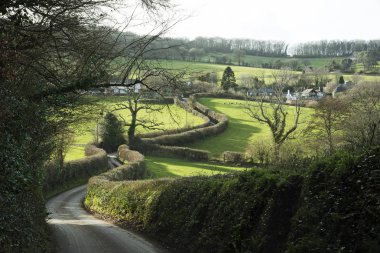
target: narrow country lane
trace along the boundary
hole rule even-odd
[[[161,247],[154,245],[141,237],[129,231],[120,228],[112,224],[96,218],[87,212],[83,207],[82,203],[86,193],[86,184],[63,193],[49,200],[46,205],[48,213],[48,223],[53,233],[54,240],[56,247],[56,252],[63,253],[93,253],[104,252],[111,253],[115,252],[132,253],[166,253],[167,251]]]

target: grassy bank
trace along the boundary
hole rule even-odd
[[[218,135],[186,145],[192,148],[207,150],[210,151],[213,157],[219,157],[225,151],[229,151],[244,152],[249,144],[253,143],[256,140],[266,140],[271,138],[271,133],[269,127],[250,118],[243,108],[247,102],[240,100],[223,99],[215,98],[200,98],[198,101],[212,110],[222,113],[228,116],[229,120],[229,125],[226,131]],[[305,123],[309,118],[312,110],[308,108],[304,108],[301,115],[301,122]],[[301,128],[306,124],[302,124],[299,128],[298,133]],[[291,117],[292,110],[289,111]]]
[[[178,159],[149,156],[147,156],[146,159],[148,173],[147,178],[178,177],[185,177],[205,175],[212,175],[243,171],[249,168],[243,168],[210,163],[186,161]]]
[[[171,61],[167,60],[165,61],[161,61],[163,65],[171,69],[186,69],[190,72],[203,73],[213,72],[217,74],[219,82],[221,80],[223,72],[228,65],[208,63],[195,62],[181,61]],[[259,78],[264,77],[265,82],[269,84],[273,81],[272,73],[276,73],[280,70],[273,69],[269,69],[253,67],[237,66],[231,66],[234,72],[237,79],[237,83],[241,82],[241,77],[245,75],[251,75],[256,76]],[[380,76],[362,75],[362,78],[367,81],[380,81]],[[345,80],[351,80],[355,79],[354,75],[348,74],[343,74]],[[338,80],[337,75],[338,77],[342,74],[329,74],[329,78],[332,80]],[[317,65],[319,66],[324,64],[325,62],[324,58],[315,60]],[[291,72],[295,74],[299,74],[302,72],[296,71]]]
[[[197,117],[175,105],[166,105],[168,106],[163,106],[161,111],[152,113],[148,113],[144,110],[139,111],[140,119],[153,120],[161,125],[160,130],[166,130],[180,128],[187,126],[189,127],[204,123],[203,118]],[[65,160],[69,161],[78,159],[84,157],[84,147],[86,143],[93,142],[96,138],[97,125],[96,114],[93,119],[77,125],[73,125],[74,137],[73,143],[70,147]],[[110,110],[117,104],[126,101],[122,96],[108,96],[99,98],[97,97],[91,99],[98,99],[97,104],[101,104],[105,109]],[[128,110],[122,110],[114,112],[116,115],[127,120],[130,118],[130,114]],[[138,126],[135,133],[145,133],[153,130],[148,130]],[[125,131],[127,131],[129,127],[125,127]]]
[[[379,150],[358,159],[344,154],[313,163],[304,174],[297,175],[284,171],[254,169],[247,172],[208,176],[188,177],[176,179],[168,179],[108,182],[97,180],[91,181],[85,204],[90,210],[126,223],[153,235],[162,242],[175,248],[175,252],[247,252],[298,253],[310,252],[321,253],[346,252],[363,252],[370,253],[379,252],[380,248],[379,240],[380,228],[377,215],[380,211],[377,185],[369,175],[379,166],[380,161]]]

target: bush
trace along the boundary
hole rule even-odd
[[[237,164],[241,164],[245,162],[245,158],[244,154],[239,152],[225,151],[224,153],[223,151],[222,157],[224,162],[227,163]]]
[[[246,155],[250,161],[251,162],[257,162],[263,164],[269,164],[272,156],[273,150],[273,148],[270,140],[256,140],[256,141],[249,145],[246,152]]]
[[[104,149],[108,152],[113,152],[118,149],[116,148],[121,144],[125,143],[124,134],[123,124],[119,121],[115,115],[111,113],[107,113],[105,116],[104,121],[101,126],[101,131],[100,135],[102,140],[99,146]]]

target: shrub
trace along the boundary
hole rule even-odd
[[[245,158],[244,154],[239,152],[225,151],[224,153],[223,151],[222,157],[224,162],[227,163],[240,164],[244,163],[245,159]]]
[[[251,162],[257,162],[263,164],[269,164],[273,152],[273,148],[270,140],[256,140],[251,144],[247,147],[246,154],[246,155]]]
[[[117,147],[122,144],[126,142],[125,141],[123,133],[124,133],[123,124],[119,121],[115,115],[111,113],[107,113],[105,116],[104,121],[101,126],[101,131],[100,135],[102,140],[99,146],[104,149],[108,152],[113,152],[118,149],[117,148]]]

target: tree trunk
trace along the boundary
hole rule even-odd
[[[280,149],[282,145],[282,143],[275,143],[274,148],[274,155],[275,163],[278,163],[280,160]]]
[[[137,117],[136,113],[132,113],[132,117],[131,124],[128,130],[128,142],[130,146],[133,142],[135,134],[136,127],[136,123]]]

